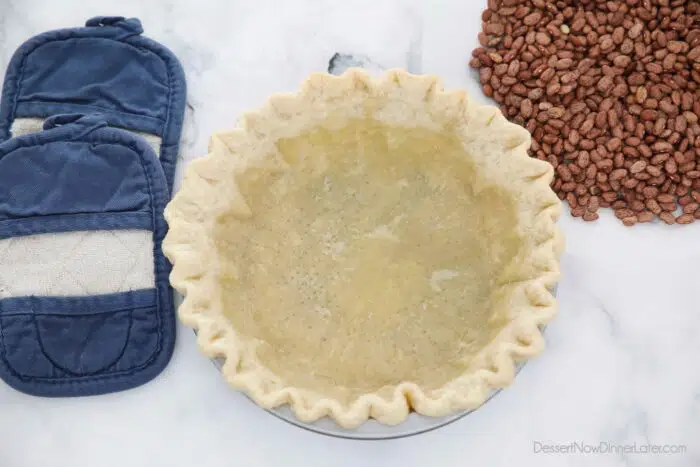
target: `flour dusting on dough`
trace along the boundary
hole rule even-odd
[[[332,182],[330,178],[331,177],[326,176],[324,179],[324,192],[328,192],[331,190],[332,186]]]
[[[314,306],[314,311],[320,316],[326,318],[324,317],[329,317],[331,313],[329,309],[318,305]]]
[[[338,260],[341,254],[346,248],[346,243],[342,241],[338,241],[337,236],[330,232],[327,232],[322,235],[323,242],[322,246],[325,254],[331,256],[334,260]]]
[[[368,238],[381,239],[399,242],[399,238],[391,231],[387,225],[381,225],[368,234],[367,235]]]
[[[430,280],[430,285],[432,289],[436,292],[441,292],[442,290],[439,284],[439,282],[452,279],[459,276],[459,272],[451,270],[437,270],[432,273]]]

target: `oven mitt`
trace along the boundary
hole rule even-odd
[[[112,128],[100,116],[75,114],[50,117],[43,124],[44,131],[13,138],[0,144],[0,378],[22,392],[42,396],[76,396],[108,393],[138,386],[155,377],[167,364],[172,354],[175,338],[175,316],[168,279],[169,265],[160,248],[166,229],[163,211],[169,197],[166,177],[155,153],[144,139],[128,131]]]
[[[64,113],[99,114],[111,126],[132,131],[146,138],[159,156],[171,193],[186,102],[186,87],[184,73],[176,57],[165,47],[141,35],[143,30],[139,20],[120,17],[97,17],[86,21],[86,27],[50,31],[31,38],[16,51],[8,65],[0,105],[0,141],[41,129],[42,121],[50,116]]]

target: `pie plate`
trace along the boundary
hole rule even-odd
[[[186,296],[177,313],[182,323],[198,331],[197,342],[204,355],[222,359],[219,366],[225,379],[260,406],[284,418],[340,436],[385,438],[420,432],[452,420],[476,408],[512,382],[520,362],[537,355],[545,348],[541,328],[556,316],[557,306],[552,290],[560,276],[559,258],[563,250],[563,237],[557,224],[562,204],[551,189],[552,166],[528,156],[531,136],[525,129],[511,123],[494,107],[475,104],[463,91],[445,91],[436,76],[416,76],[394,69],[377,78],[356,68],[337,77],[322,73],[311,74],[294,94],[274,94],[259,111],[246,112],[234,128],[213,134],[207,155],[189,165],[182,186],[164,212],[170,229],[163,250],[174,266],[170,278],[173,288]],[[383,427],[372,429],[372,419]]]
[[[428,432],[450,424],[479,409],[463,411],[444,417],[431,417],[425,416],[412,412],[404,422],[394,426],[381,424],[374,420],[369,420],[356,429],[346,429],[335,423],[332,419],[325,417],[314,422],[308,423],[298,420],[286,404],[273,409],[261,409],[286,422],[303,429],[320,434],[340,438],[362,440],[379,440],[403,438]],[[224,362],[219,358],[210,359],[215,366],[220,371]],[[501,392],[501,388],[492,390],[484,404]],[[528,361],[526,360],[517,365],[515,371],[516,376]],[[178,307],[182,301],[182,296],[176,292],[176,302]],[[555,286],[553,293],[556,297],[557,290]],[[250,399],[250,403],[257,405]]]
[[[363,440],[378,440],[402,438],[420,434],[440,428],[458,420],[477,409],[459,412],[448,416],[440,417],[434,417],[424,416],[414,412],[410,413],[405,421],[397,425],[392,426],[383,424],[371,419],[355,429],[347,429],[340,426],[328,417],[324,417],[314,422],[308,423],[298,420],[287,404],[273,409],[263,409],[280,419],[298,427],[320,434],[339,438]],[[491,391],[485,402],[486,403],[503,389],[499,388]],[[219,359],[211,359],[215,366],[220,370],[224,363]],[[525,361],[516,366],[516,375],[527,361]]]

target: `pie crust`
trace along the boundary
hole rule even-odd
[[[558,280],[563,239],[556,224],[562,205],[551,189],[552,166],[527,155],[531,137],[526,130],[507,121],[495,107],[477,105],[461,91],[444,91],[436,78],[393,70],[376,79],[354,68],[339,76],[311,74],[297,94],[274,95],[260,111],[246,114],[236,129],[212,135],[208,154],[188,165],[182,186],[164,213],[170,228],[162,248],[173,264],[171,284],[185,297],[178,314],[183,323],[198,330],[197,342],[206,356],[224,358],[223,376],[265,409],[288,404],[300,420],[310,422],[327,415],[345,428],[355,428],[371,417],[386,425],[401,423],[412,410],[427,416],[440,416],[481,406],[492,389],[507,386],[514,379],[515,363],[537,355],[544,347],[540,328],[554,317],[557,303],[551,291]]]

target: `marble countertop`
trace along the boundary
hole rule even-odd
[[[544,354],[524,367],[514,384],[478,411],[442,429],[410,438],[377,442],[341,440],[310,433],[276,419],[231,390],[196,347],[193,334],[182,326],[173,360],[161,376],[143,387],[112,395],[78,399],[43,399],[22,395],[0,382],[0,467],[185,466],[278,465],[329,466],[509,466],[692,467],[700,465],[700,299],[700,223],[681,228],[645,224],[628,230],[605,212],[598,223],[586,224],[566,216],[560,222],[568,238],[560,289],[561,314],[546,330],[548,347]],[[326,70],[331,56],[336,52],[367,56],[382,67],[402,67],[440,75],[447,86],[467,88],[476,99],[484,99],[466,64],[479,28],[479,15],[487,0],[294,0],[218,1],[70,0],[0,0],[0,74],[19,43],[38,33],[55,28],[77,26],[94,15],[136,16],[142,20],[147,35],[167,45],[182,61],[188,78],[189,102],[179,174],[190,160],[206,152],[208,134],[231,126],[242,111],[260,105],[271,92],[294,90],[310,71]],[[612,449],[612,445],[640,451],[648,445],[683,445],[685,453],[658,455]],[[554,444],[580,443],[568,454],[546,452]],[[609,453],[580,453],[598,447]]]

